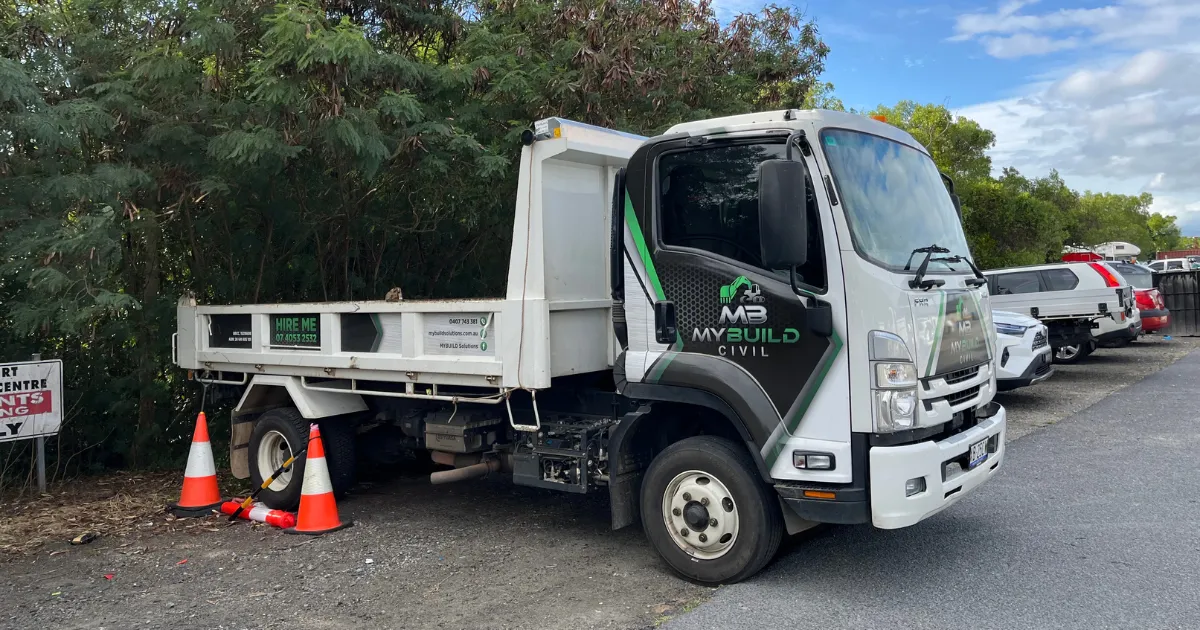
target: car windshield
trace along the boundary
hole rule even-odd
[[[935,164],[927,155],[916,149],[882,137],[843,129],[826,129],[821,134],[823,146],[858,253],[874,263],[893,270],[903,269],[912,257],[911,270],[918,266],[924,254],[913,255],[913,250],[936,244],[951,251],[941,257],[959,255],[969,257],[970,253],[959,218]],[[936,254],[929,267],[930,272],[953,270],[961,272],[969,268],[963,263],[936,262]]]
[[[1153,279],[1151,270],[1135,265],[1113,265],[1117,272],[1135,288],[1140,289],[1147,289],[1154,288],[1153,283]]]

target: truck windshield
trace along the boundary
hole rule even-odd
[[[857,251],[872,263],[897,271],[903,269],[915,249],[935,244],[949,249],[952,255],[971,256],[960,221],[936,166],[927,155],[913,148],[879,136],[843,129],[825,129],[821,134],[823,147],[835,181]],[[965,263],[943,262],[930,262],[929,271],[965,271],[969,269]]]

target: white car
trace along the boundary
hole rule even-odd
[[[1049,327],[1050,344],[1054,349],[1056,363],[1076,363],[1090,354],[1097,346],[1123,346],[1141,333],[1141,322],[1135,305],[1133,287],[1115,270],[1106,263],[1097,261],[1059,263],[985,271],[991,290],[993,308],[1025,314],[1037,318]]]
[[[1049,378],[1054,372],[1051,349],[1046,326],[1036,319],[1022,314],[1004,311],[993,311],[993,320],[997,331],[998,351],[995,360],[998,390],[1005,391],[1027,386]]]

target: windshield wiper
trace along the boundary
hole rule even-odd
[[[932,259],[933,262],[960,263],[966,263],[972,271],[976,277],[964,281],[965,284],[975,287],[978,287],[988,283],[986,279],[979,268],[967,257],[960,255],[951,256]]]
[[[922,253],[926,255],[916,271],[915,277],[909,282],[910,288],[923,290],[927,291],[932,288],[944,285],[946,281],[938,279],[923,279],[926,273],[933,254],[944,254],[951,253],[949,249],[933,244],[931,246],[913,249],[903,271],[909,271],[913,256]]]

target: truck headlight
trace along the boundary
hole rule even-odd
[[[872,385],[874,400],[872,413],[875,433],[886,433],[910,429],[916,427],[917,397],[917,372],[910,352],[902,338],[893,333],[875,330],[869,333],[868,342],[869,357],[873,363]]]
[[[874,415],[876,433],[887,433],[914,428],[917,403],[917,394],[915,388],[900,390],[874,391],[875,406]]]
[[[875,387],[881,389],[908,389],[916,386],[917,380],[915,366],[909,362],[889,362],[875,364]]]

